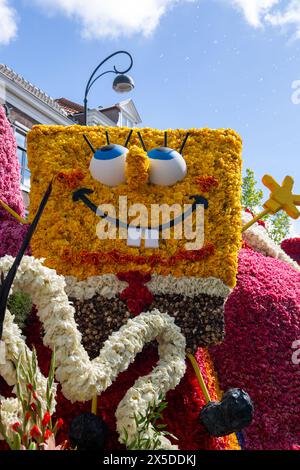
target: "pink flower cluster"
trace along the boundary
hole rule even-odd
[[[20,215],[24,217],[24,208],[20,186],[20,169],[17,154],[16,144],[13,131],[6,117],[4,108],[0,105],[0,198],[16,212]],[[11,218],[4,209],[0,206],[0,220],[3,219]]]
[[[29,226],[27,225],[23,225],[14,220],[0,220],[0,257],[7,255],[16,256],[21,246],[21,244],[24,238]],[[26,254],[30,254],[30,250],[27,250]]]
[[[6,117],[4,108],[0,105],[0,198],[16,212],[20,215],[24,217],[24,208],[22,196],[20,188],[20,170],[16,152],[16,144],[12,129]],[[18,222],[0,206],[0,257],[7,254],[16,256],[28,227],[22,225]]]
[[[281,244],[282,249],[293,259],[299,264],[300,264],[300,238],[291,238],[283,241]]]
[[[264,256],[249,249],[242,249],[239,256],[239,265],[238,284],[225,304],[226,339],[221,345],[210,348],[215,366],[219,374],[220,384],[224,391],[233,386],[245,389],[251,396],[255,409],[254,421],[244,432],[246,449],[289,450],[294,443],[300,442],[300,366],[292,363],[292,343],[300,338],[300,273],[281,261]]]

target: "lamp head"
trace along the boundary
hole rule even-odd
[[[133,79],[128,75],[122,74],[118,74],[114,80],[113,84],[113,88],[116,92],[120,93],[129,92],[133,90],[135,86]]]

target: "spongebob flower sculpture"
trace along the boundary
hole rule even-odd
[[[34,258],[24,257],[15,281],[29,293],[37,307],[37,318],[27,331],[27,344],[34,343],[41,355],[48,356],[42,344],[56,351],[56,378],[62,387],[58,397],[57,410],[67,423],[80,412],[89,411],[93,400],[93,412],[102,416],[109,428],[108,448],[116,448],[127,439],[132,440],[137,432],[134,415],[146,412],[147,407],[165,396],[170,404],[164,414],[169,431],[177,437],[177,441],[161,436],[160,448],[205,449],[239,449],[235,432],[240,429],[221,426],[222,430],[213,437],[200,421],[199,414],[206,402],[191,364],[186,358],[187,353],[194,357],[211,400],[217,401],[222,398],[207,347],[220,343],[224,338],[223,305],[236,283],[238,255],[241,244],[241,140],[233,130],[174,130],[165,133],[151,129],[130,130],[126,128],[66,127],[36,126],[28,136],[28,151],[31,176],[30,218],[34,215],[49,183],[53,179],[52,193],[31,243]],[[7,273],[12,260],[4,258],[0,268]],[[228,395],[226,401],[243,399],[243,395],[236,391],[237,395]],[[150,439],[155,430],[150,424],[144,433]],[[39,321],[45,334],[39,332]],[[248,416],[243,425],[252,421]],[[8,316],[7,329],[12,321]]]

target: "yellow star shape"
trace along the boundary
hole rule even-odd
[[[300,195],[296,195],[292,192],[294,184],[294,179],[290,176],[286,176],[281,186],[275,181],[273,177],[269,175],[265,175],[262,180],[263,184],[271,191],[270,198],[264,203],[263,207],[271,213],[274,214],[283,209],[291,218],[296,219],[300,216],[300,213],[296,206],[300,206]]]
[[[264,211],[256,216],[242,228],[242,232],[246,231],[250,227],[256,222],[263,217],[268,213],[275,214],[281,210],[284,210],[291,218],[296,219],[300,217],[300,212],[296,206],[300,206],[300,195],[296,195],[292,193],[294,182],[293,178],[290,176],[286,176],[281,186],[277,183],[273,177],[269,175],[265,175],[262,179],[263,184],[268,188],[271,192],[269,199],[263,204]]]

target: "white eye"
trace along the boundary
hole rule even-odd
[[[95,152],[93,157],[90,163],[90,172],[93,178],[105,185],[110,186],[116,186],[125,182],[125,168],[126,154],[128,153],[128,149],[120,145],[111,144],[100,148]]]
[[[174,150],[170,148],[166,147],[159,147],[161,148],[156,148],[148,152],[148,156],[150,160],[150,172],[149,179],[151,183],[158,185],[166,186],[170,186],[182,180],[186,175],[187,170],[186,163],[181,154]]]

